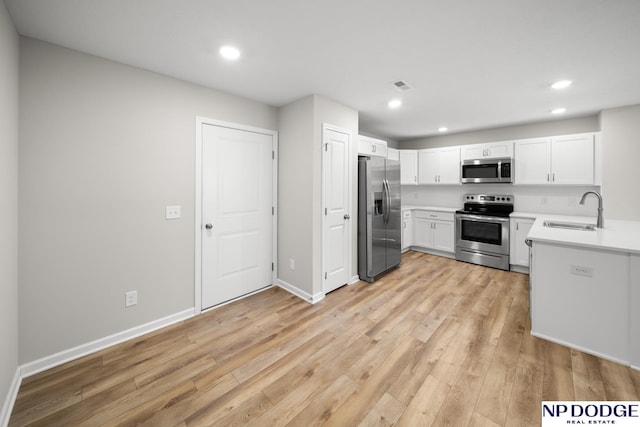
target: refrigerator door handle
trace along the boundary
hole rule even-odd
[[[388,224],[390,217],[390,206],[391,202],[390,197],[390,190],[388,182],[385,178],[383,181],[383,189],[385,205],[383,214],[384,216],[383,220],[384,224]]]
[[[386,184],[386,180],[383,179],[382,182],[382,221],[386,226],[387,220],[387,209],[388,211],[387,201],[386,190],[387,192]]]
[[[388,180],[385,180],[387,187],[387,210],[388,208],[387,215],[387,224],[389,223],[391,215],[391,193],[390,186]]]

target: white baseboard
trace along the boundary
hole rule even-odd
[[[570,348],[607,360],[626,366],[632,367],[629,360],[627,360],[608,355],[603,353],[572,344],[565,341],[553,338],[546,335],[531,331],[531,335],[536,337],[542,339]]]
[[[21,378],[25,378],[35,374],[62,364],[131,339],[190,318],[194,316],[194,308],[188,309],[148,323],[75,347],[25,364],[20,367],[20,372]]]
[[[446,252],[420,247],[414,246],[410,246],[410,250],[423,253],[440,256],[452,259],[455,259],[455,253]]]
[[[512,271],[525,274],[529,274],[529,268],[524,266],[515,265],[511,264],[513,265],[510,265],[510,271]]]
[[[348,283],[348,285],[352,285],[360,281],[359,275],[354,275]]]
[[[312,295],[280,279],[277,280],[277,285],[283,289],[304,300],[313,304],[317,303],[325,297],[324,293],[320,292],[314,295]]]
[[[0,426],[5,427],[8,425],[9,421],[21,383],[22,379],[20,372],[20,367],[17,367],[15,372],[14,377],[7,394],[3,405],[0,414]]]

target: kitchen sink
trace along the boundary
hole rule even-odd
[[[566,222],[548,221],[544,221],[542,226],[553,228],[557,228],[574,230],[585,231],[595,231],[595,225],[591,224],[576,223]]]

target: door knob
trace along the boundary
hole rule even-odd
[[[350,215],[349,214],[345,214],[344,217],[345,221],[346,220],[350,219]]]
[[[210,223],[207,223],[205,226],[205,227],[207,230],[211,230],[213,227],[214,226]]]

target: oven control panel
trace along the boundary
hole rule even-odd
[[[514,204],[514,197],[511,195],[497,195],[475,194],[468,194],[463,196],[465,202],[481,203],[504,204]]]

